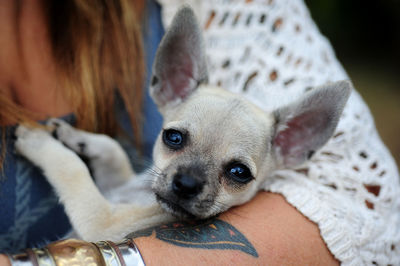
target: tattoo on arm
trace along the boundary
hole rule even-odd
[[[199,222],[176,222],[164,225],[153,227],[129,234],[126,238],[132,238],[147,237],[153,235],[158,239],[168,243],[183,247],[207,249],[215,249],[238,250],[247,253],[254,257],[258,257],[258,253],[245,236],[234,227],[228,223],[219,219],[213,219]]]

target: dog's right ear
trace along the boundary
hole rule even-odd
[[[158,49],[153,66],[153,74],[151,82],[150,94],[160,109],[169,104],[179,103],[191,94],[198,86],[201,83],[207,82],[208,78],[205,53],[202,35],[194,13],[191,8],[185,6],[177,12],[170,27],[163,38]]]

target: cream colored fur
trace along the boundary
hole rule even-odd
[[[136,177],[132,170],[128,158],[117,142],[107,136],[93,134],[75,129],[63,121],[54,119],[49,121],[50,130],[56,133],[58,139],[53,138],[50,132],[20,126],[16,132],[17,138],[16,147],[18,152],[40,168],[57,193],[76,232],[84,239],[90,241],[105,240],[119,240],[131,232],[178,218],[208,218],[251,199],[275,170],[299,166],[312,156],[314,152],[326,143],[333,133],[351,90],[351,83],[343,81],[324,85],[314,89],[296,101],[271,112],[265,112],[241,96],[207,84],[207,72],[200,31],[192,11],[187,7],[179,11],[159,48],[153,69],[152,96],[164,118],[163,130],[156,141],[153,154],[154,163],[150,170]],[[177,176],[183,175],[190,181],[197,181],[199,190],[193,195],[178,195],[175,188]],[[177,149],[171,149],[163,139],[163,133],[171,129],[182,133],[186,141]],[[243,166],[249,173],[249,179],[241,180],[229,172],[231,164]],[[88,157],[97,186],[90,175],[89,170],[77,154]]]

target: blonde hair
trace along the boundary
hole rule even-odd
[[[117,126],[114,108],[116,92],[121,96],[131,120],[136,145],[140,143],[141,133],[142,92],[144,73],[143,52],[140,25],[138,15],[143,9],[145,0],[135,0],[133,5],[131,0],[98,0],[84,1],[78,0],[62,1],[46,0],[44,5],[53,56],[56,66],[56,72],[58,80],[62,85],[63,95],[77,117],[77,127],[90,131],[115,135]],[[33,122],[28,113],[24,108],[13,102],[10,97],[0,90],[0,125],[24,122]],[[1,165],[5,155],[5,142],[3,133]]]

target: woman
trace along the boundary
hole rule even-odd
[[[149,264],[176,264],[182,261],[186,264],[193,262],[236,264],[338,264],[337,259],[344,263],[357,263],[361,254],[363,262],[392,263],[396,264],[399,258],[396,248],[399,240],[396,234],[394,238],[395,243],[389,242],[378,245],[378,251],[368,253],[373,235],[363,236],[367,241],[358,246],[350,241],[334,238],[336,232],[349,220],[348,214],[359,214],[354,219],[358,222],[365,216],[370,218],[371,206],[363,202],[364,209],[351,212],[344,207],[345,215],[337,217],[343,205],[349,198],[343,194],[344,188],[341,181],[332,185],[321,180],[314,180],[315,169],[311,166],[293,173],[284,172],[266,189],[284,194],[286,198],[274,193],[261,193],[251,202],[227,212],[212,222],[193,229],[202,232],[206,229],[224,225],[229,236],[240,235],[242,244],[247,243],[244,250],[231,245],[217,246],[198,246],[192,239],[188,239],[191,245],[181,246],[171,245],[171,242],[158,238],[156,233],[149,237],[139,237],[147,234],[133,235],[145,262]],[[344,78],[345,74],[337,63],[329,47],[312,24],[302,2],[296,1],[292,4],[281,2],[233,1],[228,5],[220,1],[193,1],[206,30],[207,45],[211,54],[211,71],[216,70],[212,83],[218,83],[236,91],[243,90],[250,97],[269,93],[258,89],[257,82],[266,82],[259,77],[267,77],[272,88],[282,86],[300,88],[307,88],[296,84],[296,80],[302,85],[317,85],[327,81],[326,77],[333,73],[338,77]],[[283,44],[296,45],[286,38],[291,35],[286,28],[288,18],[299,19],[299,26],[293,25],[293,32],[304,32],[305,38],[322,45],[327,49],[327,60],[333,62],[321,76],[306,59],[313,54],[303,54],[301,59],[298,54],[285,53],[290,47],[277,45],[272,60],[289,61],[287,66],[276,64],[276,70],[273,65],[266,74],[261,72],[266,63],[256,59],[258,55],[262,55],[269,42],[261,35],[245,34],[250,30],[267,28]],[[52,110],[42,111],[46,116],[58,116],[73,112],[77,115],[79,126],[80,108],[68,108],[69,104],[57,104],[56,108],[65,106],[64,111]],[[248,49],[243,49],[243,44],[238,41],[238,35],[220,34],[219,27],[229,33],[229,27],[243,35],[239,36],[253,43],[257,41],[260,46],[253,45]],[[166,22],[175,11],[179,1],[164,1]],[[312,190],[314,189],[327,197],[326,202],[340,203],[337,208],[322,203]],[[362,183],[360,193],[370,194],[378,189],[370,183],[366,183],[364,188]],[[398,183],[386,178],[381,187],[392,186],[394,192],[398,193]],[[234,83],[236,73],[232,67],[249,66]],[[380,201],[372,197],[367,200],[380,212]],[[300,75],[308,69],[313,69],[310,73],[311,79],[307,79]],[[328,227],[329,218],[333,218],[338,228]],[[180,225],[172,225],[175,229],[173,236],[179,236]],[[308,219],[286,202],[287,199],[309,218]],[[394,178],[397,173],[387,170],[383,176],[390,175]],[[374,140],[378,150],[382,150],[379,140]],[[121,90],[121,84],[114,81],[111,86],[116,86]],[[390,254],[387,261],[380,254],[387,254],[388,250]],[[340,174],[329,172],[334,178]],[[295,179],[291,180],[291,175],[298,173]],[[52,86],[48,86],[45,92],[51,91]],[[237,51],[242,51],[242,56],[237,56]],[[60,98],[55,95],[50,102]],[[386,159],[387,155],[384,150],[381,153]],[[330,161],[335,154],[328,154]],[[236,53],[227,53],[228,48]],[[227,58],[226,54],[231,54],[233,58]],[[342,140],[338,131],[339,144]],[[353,99],[358,99],[358,95],[353,95]],[[310,48],[302,51],[308,53]],[[381,251],[383,245],[387,250]],[[83,67],[76,72],[81,73]],[[104,80],[103,84],[111,84]],[[366,156],[374,156],[371,152]],[[159,232],[159,228],[151,232]],[[304,199],[310,200],[310,205]],[[123,92],[119,93],[124,98]],[[307,175],[311,180],[306,180]]]
[[[142,88],[144,71],[140,27],[137,16],[128,1],[108,1],[90,6],[81,1],[68,1],[63,3],[56,1],[31,1],[21,2],[7,1],[1,4],[2,20],[1,78],[0,113],[2,132],[2,151],[1,210],[0,251],[11,251],[38,244],[46,239],[53,240],[66,233],[71,227],[49,186],[40,176],[39,172],[26,162],[13,155],[12,126],[22,121],[30,122],[43,120],[51,116],[67,116],[66,119],[73,120],[72,113],[76,114],[76,125],[88,130],[108,133],[115,135],[117,124],[113,110],[116,86],[120,97],[126,103],[126,111],[130,114],[133,131],[138,142],[141,136],[140,127],[140,118],[143,94],[141,89],[131,88]],[[139,0],[135,8],[143,10],[143,3]]]
[[[60,3],[56,1],[43,1],[38,3],[9,1],[2,4],[2,58],[0,110],[2,130],[8,130],[7,146],[0,144],[3,152],[8,151],[7,156],[1,158],[2,169],[0,211],[2,218],[0,222],[0,251],[14,251],[41,243],[45,240],[55,240],[69,230],[70,226],[63,211],[51,189],[36,169],[20,158],[13,155],[12,126],[21,121],[31,121],[42,120],[52,116],[65,116],[69,121],[77,120],[77,124],[86,129],[116,135],[116,116],[113,111],[115,88],[119,88],[117,102],[122,98],[128,110],[118,110],[119,118],[124,127],[131,131],[128,126],[132,124],[136,140],[140,139],[142,134],[140,126],[142,104],[147,106],[145,115],[151,118],[152,123],[146,123],[141,144],[144,152],[149,156],[153,140],[160,124],[160,118],[148,97],[142,91],[144,70],[140,23],[141,19],[133,11],[144,12],[144,2],[137,1],[134,9],[124,6],[130,3],[126,1],[109,1],[87,6],[80,1]],[[162,33],[162,28],[158,26],[159,16],[154,15],[146,22],[154,25],[151,33],[146,33],[144,37],[148,39],[149,63]],[[153,2],[146,12],[157,12],[157,8]],[[21,48],[19,52],[15,41],[20,38]],[[6,131],[1,131],[2,136],[6,138]],[[71,113],[80,114],[73,117]],[[52,60],[50,54],[57,59]]]

